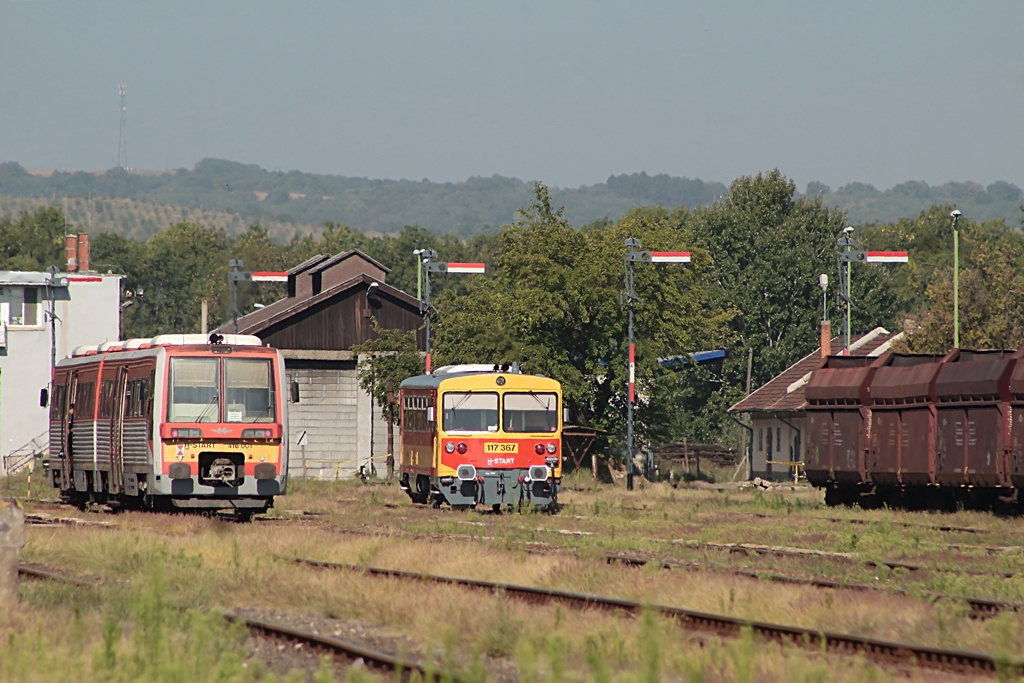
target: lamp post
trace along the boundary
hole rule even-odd
[[[953,348],[959,348],[959,319],[958,296],[959,270],[959,249],[958,245],[959,241],[958,221],[962,213],[955,208],[950,214],[953,220],[952,224],[954,248],[953,302]]]
[[[663,263],[690,263],[690,252],[662,252],[640,251],[641,243],[639,239],[627,238],[624,244],[628,249],[625,255],[625,281],[626,287],[625,298],[628,310],[628,393],[627,416],[627,490],[633,490],[634,465],[633,456],[633,442],[634,436],[633,419],[635,395],[635,356],[634,333],[634,304],[639,301],[634,288],[634,262]]]

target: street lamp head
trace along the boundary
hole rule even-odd
[[[415,249],[413,252],[414,255],[420,255],[426,251],[425,249]]]
[[[825,274],[819,274],[819,285],[822,290],[827,290],[828,282],[828,276]]]
[[[951,211],[950,216],[955,219],[959,218],[962,214],[958,209],[953,209],[955,210]]]
[[[854,230],[853,226],[848,226],[843,229],[843,233],[847,235],[848,235],[854,231]]]

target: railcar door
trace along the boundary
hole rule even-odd
[[[62,423],[61,432],[64,445],[64,455],[61,465],[61,488],[69,490],[74,488],[73,477],[73,446],[72,439],[74,428],[74,407],[77,395],[77,372],[72,372],[69,379],[62,409]]]
[[[125,401],[128,373],[128,366],[120,366],[117,371],[115,388],[112,400],[110,462],[110,473],[109,492],[114,493],[119,493],[123,491],[124,483],[124,423]]]

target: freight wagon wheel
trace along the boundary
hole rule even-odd
[[[254,514],[253,510],[243,509],[236,509],[234,513],[234,517],[235,521],[242,523],[246,523],[251,522]]]

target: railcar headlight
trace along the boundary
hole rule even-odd
[[[557,449],[556,444],[552,443],[548,443],[546,447],[547,451],[550,455],[555,453]]]
[[[545,465],[532,465],[529,470],[529,478],[533,481],[542,481],[547,479],[549,470]]]
[[[447,442],[444,447],[446,453],[450,453],[448,454],[454,453],[455,449],[455,445],[451,442]]]

